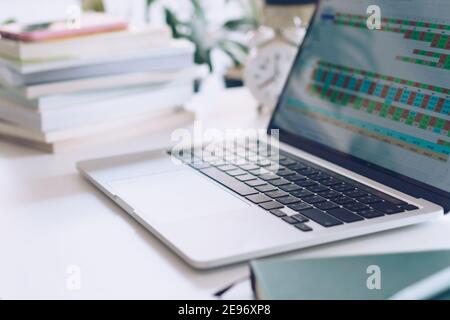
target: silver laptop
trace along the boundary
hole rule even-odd
[[[450,5],[447,1],[423,0],[398,1],[394,0],[375,1],[381,9],[381,29],[369,28],[368,21],[367,9],[374,1],[358,0],[326,0],[320,2],[304,42],[299,51],[265,137],[246,137],[227,142],[215,142],[171,150],[161,150],[81,162],[77,167],[85,177],[193,267],[205,269],[300,249],[422,222],[439,217],[450,210],[450,23],[448,16]],[[278,132],[279,142],[271,135]]]

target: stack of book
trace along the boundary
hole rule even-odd
[[[74,140],[80,141],[120,131],[126,132],[139,126],[151,127],[170,117],[171,121],[178,117],[182,121],[192,117],[191,113],[180,111],[193,94],[193,83],[198,73],[193,62],[194,48],[191,43],[173,39],[169,30],[164,28],[144,27],[134,29],[121,21],[102,14],[84,13],[81,17],[81,25],[75,28],[59,23],[52,23],[29,26],[10,25],[0,26],[0,136],[34,145],[48,151],[55,151],[55,145]]]

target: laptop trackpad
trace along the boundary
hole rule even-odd
[[[186,169],[154,174],[137,178],[114,181],[110,183],[116,194],[132,207],[136,213],[149,223],[155,222],[164,223],[175,222],[238,210],[250,206],[248,204],[227,190],[225,190],[211,181],[190,169]]]

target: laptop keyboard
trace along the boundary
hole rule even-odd
[[[417,210],[416,206],[410,204],[329,170],[280,150],[272,150],[258,141],[251,141],[240,145],[228,146],[218,145],[202,148],[183,150],[174,155],[189,166],[252,202],[301,231],[309,232],[314,229],[307,223],[313,221],[322,226],[328,228],[410,211]],[[291,209],[289,214],[282,210],[286,208]],[[274,159],[278,161],[277,166]]]

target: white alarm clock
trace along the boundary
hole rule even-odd
[[[245,67],[243,77],[246,86],[259,103],[259,111],[268,110],[272,110],[275,106],[283,88],[297,53],[298,48],[304,37],[305,33],[305,29],[302,25],[302,21],[298,15],[293,15],[291,10],[280,12],[278,8],[277,11],[266,11],[266,19],[271,26],[261,26],[252,36],[250,42],[251,49]]]
[[[296,55],[298,49],[297,44],[273,38],[272,40],[259,45],[251,50],[246,65],[244,72],[244,82],[247,87],[260,104],[261,106],[270,109],[274,107],[286,81],[289,72]]]

